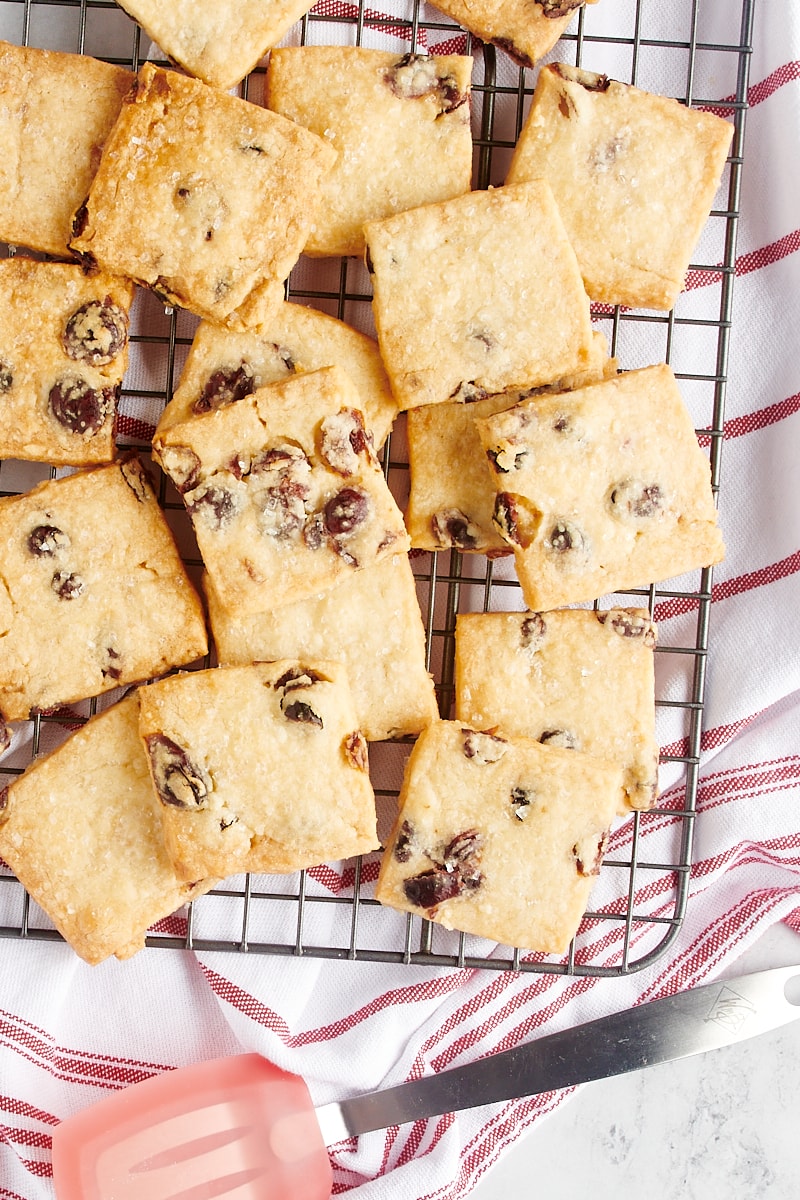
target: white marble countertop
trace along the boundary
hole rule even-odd
[[[504,1200],[534,1194],[556,1200],[626,1200],[643,1196],[651,1200],[794,1200],[800,1199],[800,1019],[778,1031],[706,1055],[587,1085],[522,1137],[470,1194],[470,1200]],[[724,971],[726,977],[772,966],[800,964],[800,937],[784,926],[776,926]]]

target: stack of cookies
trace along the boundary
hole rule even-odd
[[[543,67],[505,185],[471,191],[470,55],[426,56],[330,45],[272,50],[263,106],[226,93],[285,32],[245,13],[243,35],[222,58],[198,7],[196,36],[184,37],[164,5],[125,3],[187,74],[146,63],[136,75],[81,56],[0,46],[0,237],[60,262],[16,256],[1,264],[0,455],[71,469],[25,495],[0,498],[0,716],[12,722],[130,685],[130,690],[0,794],[0,854],[87,962],[136,951],[151,924],[227,875],[248,871],[284,873],[378,849],[367,742],[415,738],[375,895],[384,903],[511,946],[562,954],[582,919],[614,819],[652,805],[657,794],[652,619],[643,608],[573,607],[719,561],[723,553],[707,466],[671,368],[662,363],[623,373],[592,326],[591,301],[671,309],[724,167],[732,127],[720,119],[565,64]],[[135,455],[116,451],[115,408],[128,361],[130,309],[138,285],[201,319],[179,382],[154,431],[152,455],[185,506],[203,563],[203,599],[193,587],[147,471]],[[438,712],[409,550],[512,555],[526,612],[460,614],[456,627],[456,711]],[[284,283],[299,257],[364,256],[372,282],[376,340],[323,313],[284,300]],[[389,488],[378,454],[401,412],[408,429],[410,492],[404,513]],[[86,118],[44,159],[56,83]],[[527,62],[551,47],[515,41],[483,13],[480,33]],[[653,127],[669,135],[680,170],[654,153]],[[543,5],[539,21],[568,20],[574,5]]]

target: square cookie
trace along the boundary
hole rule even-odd
[[[192,416],[233,402],[267,384],[282,381],[297,372],[315,370],[332,365],[344,367],[359,392],[360,406],[377,449],[382,446],[398,412],[375,340],[323,312],[296,303],[282,302],[268,322],[244,333],[236,333],[202,321],[198,327],[173,397],[163,412],[155,434],[156,445],[167,428]]]
[[[725,553],[711,487],[709,462],[701,448],[670,366],[660,364],[620,374],[614,379],[564,394],[536,398],[476,423],[498,488],[493,519],[514,551],[516,568],[526,605],[535,611],[596,599],[603,594],[656,582],[720,561]]]
[[[283,661],[176,674],[141,690],[140,731],[148,756],[152,780],[159,795],[166,846],[180,876],[186,879],[243,872],[286,873],[377,849],[374,794],[368,776],[367,743],[359,729],[344,668],[338,663]]]
[[[83,261],[129,277],[156,291],[162,298],[207,319],[241,329],[265,320],[276,307],[283,283],[303,248],[320,196],[320,182],[336,160],[336,153],[324,140],[265,109],[181,75],[145,64],[107,141],[87,198],[75,215],[70,247]]]
[[[570,25],[583,3],[596,3],[598,0],[476,0],[437,0],[436,7],[485,42],[491,42],[500,48],[522,67],[531,67],[552,49]]]
[[[407,555],[396,554],[374,565],[346,576],[342,583],[316,597],[254,615],[237,615],[221,607],[207,578],[206,585],[210,623],[219,661],[227,666],[286,657],[335,660],[345,664],[360,728],[368,740],[375,741],[417,733],[438,716],[433,680],[426,667],[425,636],[413,573]]]
[[[389,490],[367,435],[355,385],[340,367],[328,367],[271,384],[231,404],[191,418],[166,430],[156,446],[162,466],[176,485],[191,516],[202,558],[221,604],[239,614],[258,612],[317,595],[355,571],[409,547],[401,514]]]
[[[101,694],[116,687],[140,681],[201,657],[208,650],[202,605],[187,576],[170,530],[138,458],[131,458],[42,483],[28,493],[0,499],[0,712],[7,720],[26,719],[30,713]]]
[[[68,248],[73,214],[84,199],[99,163],[102,147],[136,78],[131,72],[87,56],[0,43],[0,240],[63,258],[71,256]]]
[[[577,931],[599,870],[619,795],[620,768],[578,753],[544,746],[534,740],[474,730],[455,722],[437,722],[420,735],[406,765],[397,820],[384,853],[375,895],[381,903],[505,945],[562,955]]]
[[[128,359],[129,312],[134,290],[131,282],[99,272],[88,277],[77,264],[38,262],[20,255],[0,261],[0,458],[12,458],[78,466],[111,461],[115,454],[115,420],[117,399]]]
[[[164,846],[159,807],[151,782],[147,759],[139,734],[139,701],[134,693],[92,719],[49,756],[37,761],[9,787],[4,807],[0,808],[0,854],[79,956],[94,965],[112,955],[124,960],[144,947],[147,928],[213,887],[215,880],[207,879],[185,882],[178,877]]]
[[[405,522],[413,547],[432,551],[455,548],[463,552],[477,552],[493,555],[508,553],[510,548],[493,523],[495,486],[475,424],[476,418],[485,418],[511,407],[535,392],[560,392],[616,375],[616,361],[608,357],[606,340],[601,333],[592,335],[592,365],[579,374],[521,393],[515,390],[462,402],[455,401],[415,408],[407,413],[407,431],[410,477],[409,498],[405,514]]]
[[[652,94],[594,73],[556,62],[541,68],[530,111],[517,143],[506,182],[515,185],[527,179],[548,179],[575,252],[591,300],[661,310],[673,308],[721,179],[733,133],[733,125],[714,114],[691,109],[673,99]]]
[[[227,90],[235,86],[311,7],[311,0],[237,0],[233,5],[227,0],[144,0],[124,0],[119,6],[136,20],[167,56],[190,74],[217,88]]]
[[[402,56],[388,51],[350,46],[305,46],[275,49],[270,55],[264,100],[268,107],[325,138],[338,152],[337,162],[323,183],[323,200],[304,252],[316,256],[364,255],[363,223],[469,192],[471,186],[473,149],[470,122],[471,57],[460,55],[433,56],[408,53]]]
[[[546,181],[471,193],[439,204],[429,205],[365,225],[367,260],[374,288],[373,307],[380,349],[400,409],[543,384],[585,368],[592,344],[589,304],[575,259]]]
[[[478,728],[498,727],[509,734],[526,736],[545,744],[572,749],[617,763],[623,771],[620,811],[651,808],[656,798],[659,751],[655,738],[654,649],[658,633],[646,610],[617,608],[608,610],[566,609],[540,613],[502,612],[458,614],[456,625],[455,684],[457,720]]]

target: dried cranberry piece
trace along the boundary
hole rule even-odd
[[[58,423],[73,433],[93,435],[103,427],[114,409],[117,392],[117,388],[94,389],[84,379],[73,377],[65,377],[54,384],[49,393],[49,407],[53,416]]]
[[[107,660],[107,664],[101,668],[101,672],[104,678],[109,678],[117,682],[122,677],[121,657],[120,653],[112,647],[108,646],[105,651]]]
[[[3,360],[0,360],[0,395],[9,392],[13,384],[13,372],[11,366]]]
[[[128,343],[128,317],[126,312],[112,301],[111,296],[106,296],[102,301],[94,300],[83,305],[74,312],[67,322],[62,334],[62,341],[66,354],[75,361],[82,361],[97,366],[110,364],[122,351]]]
[[[334,537],[349,536],[368,519],[370,504],[368,495],[362,489],[349,487],[343,489],[328,500],[323,509],[324,526],[328,533]]]
[[[274,688],[284,690],[284,692],[298,688],[312,687],[315,683],[323,681],[324,677],[314,670],[301,666],[289,668],[274,684]]]
[[[345,756],[351,766],[366,773],[369,769],[368,752],[368,742],[361,731],[356,730],[346,736],[343,743]]]
[[[168,474],[181,494],[191,491],[200,483],[201,463],[199,456],[187,445],[178,444],[163,448],[161,452],[161,460],[165,470]]]
[[[639,480],[629,479],[615,484],[609,493],[609,501],[615,516],[644,520],[651,518],[663,509],[666,497],[658,483],[645,483]]]
[[[518,820],[522,821],[526,818],[528,809],[535,794],[532,789],[520,786],[514,786],[511,790],[510,796],[511,800],[511,804],[514,815]]]
[[[85,592],[85,584],[83,580],[78,574],[65,571],[59,571],[54,574],[51,581],[51,588],[61,600],[70,601],[76,599]]]
[[[430,911],[435,909],[447,900],[457,897],[464,889],[460,876],[457,872],[451,873],[435,868],[403,880],[403,890],[408,901],[416,907]]]
[[[450,508],[434,514],[431,519],[431,526],[434,537],[440,547],[452,546],[462,550],[475,550],[479,544],[480,531],[478,527],[470,521],[469,517],[457,508]]]
[[[412,826],[408,820],[404,820],[401,825],[394,843],[393,852],[393,856],[396,861],[402,863],[408,862],[412,856],[412,851],[414,836],[414,831]]]
[[[162,803],[175,807],[189,809],[203,808],[211,789],[211,782],[205,772],[194,763],[186,749],[165,734],[149,734],[144,739],[149,756],[155,785]]]
[[[385,79],[392,92],[401,99],[415,99],[435,93],[440,96],[442,104],[441,115],[454,111],[467,101],[469,95],[460,91],[453,75],[439,76],[437,62],[431,56],[407,53],[389,68],[385,75]]]
[[[319,728],[324,728],[322,719],[306,701],[295,700],[287,704],[284,699],[281,703],[281,709],[287,720],[297,723],[310,725]]]
[[[542,15],[551,19],[562,17],[567,15],[572,12],[583,4],[585,0],[536,0],[542,10]]]
[[[469,381],[462,381],[449,396],[450,400],[461,403],[474,403],[487,398],[489,394],[487,390],[473,380]]]
[[[244,361],[236,367],[221,367],[210,375],[200,395],[191,406],[194,413],[202,413],[218,409],[252,394],[255,390],[255,380],[252,368]]]
[[[71,228],[71,238],[78,238],[84,231],[88,223],[88,197],[76,211],[72,219]]]
[[[34,528],[29,535],[27,541],[28,550],[35,556],[54,556],[58,551],[67,549],[71,545],[69,536],[56,526],[42,524]]]
[[[598,612],[597,616],[602,625],[606,625],[623,638],[636,639],[641,639],[646,647],[654,648],[657,642],[657,628],[653,621],[642,614],[623,609],[611,609],[604,613]]]
[[[501,444],[486,451],[487,457],[496,472],[504,474],[521,469],[529,452],[527,447],[517,445],[509,440],[504,440]]]
[[[549,69],[567,81],[577,83],[586,90],[592,92],[604,92],[608,90],[611,80],[608,76],[558,63],[552,63]]]
[[[441,863],[448,872],[459,870],[462,874],[466,870],[471,874],[479,862],[484,846],[483,836],[476,829],[469,829],[458,834],[446,845]]]
[[[318,550],[326,543],[327,539],[323,514],[321,513],[316,513],[311,515],[305,523],[302,530],[302,536],[304,544],[311,550]]]
[[[543,732],[539,738],[539,742],[544,745],[548,745],[565,749],[573,750],[578,748],[578,740],[574,733],[568,730],[560,729],[551,729]]]
[[[361,467],[362,456],[371,465],[375,465],[376,461],[372,445],[372,439],[365,427],[362,415],[357,409],[344,409],[327,417],[321,423],[320,453],[331,469],[344,476],[354,475]]]
[[[508,748],[508,744],[506,740],[487,731],[478,731],[465,728],[461,730],[463,738],[462,748],[465,757],[480,765],[485,765],[498,761],[505,753]]]
[[[237,501],[230,489],[216,484],[209,483],[201,488],[195,489],[190,499],[186,499],[187,507],[192,515],[198,515],[213,527],[219,529],[233,520],[239,509]]]
[[[591,877],[599,874],[604,856],[608,845],[609,831],[605,830],[598,838],[589,838],[575,844],[571,850],[575,860],[577,873],[583,877]]]
[[[559,556],[571,553],[584,553],[586,548],[583,534],[573,524],[563,521],[557,521],[551,529],[545,543],[546,547]]]
[[[523,619],[520,625],[520,644],[522,648],[532,653],[539,649],[545,640],[547,628],[545,620],[540,613],[532,612]]]
[[[496,495],[492,520],[503,539],[512,545],[527,548],[533,540],[539,520],[539,514],[531,509],[523,497],[507,492],[501,492]]]
[[[133,493],[139,503],[147,503],[153,496],[152,483],[146,468],[137,457],[131,456],[120,461],[119,466],[123,480]]]

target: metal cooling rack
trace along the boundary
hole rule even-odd
[[[377,856],[286,877],[235,877],[152,931],[147,942],[153,947],[392,962],[428,967],[459,967],[585,975],[617,975],[640,969],[664,953],[680,929],[687,904],[701,744],[712,578],[704,569],[693,586],[643,588],[615,597],[614,602],[647,606],[655,616],[674,609],[684,613],[679,641],[669,642],[665,628],[657,652],[658,726],[668,731],[661,769],[668,779],[656,809],[631,815],[612,841],[597,886],[602,902],[588,912],[579,933],[564,958],[526,954],[446,931],[424,920],[385,909],[372,898]],[[723,41],[704,38],[704,0],[664,6],[653,0],[602,0],[598,8],[584,9],[550,57],[564,59],[727,116],[735,126],[724,207],[713,211],[690,278],[704,287],[702,310],[685,313],[681,299],[669,315],[597,307],[594,318],[624,368],[659,360],[672,362],[709,453],[714,491],[719,491],[723,424],[754,0],[734,0]],[[369,7],[322,2],[286,38],[287,43],[356,42],[406,52],[412,48],[474,54],[473,113],[476,188],[501,184],[533,90],[535,72],[512,67],[502,51],[483,45],[432,8],[411,0],[405,16],[379,14]],[[450,552],[412,554],[441,714],[448,717],[453,697],[454,626],[458,610],[522,608],[518,586],[489,559]],[[18,0],[0,5],[3,36],[9,41],[93,55],[136,70],[151,50],[147,36],[110,0]],[[133,415],[141,403],[162,406],[172,395],[196,323],[187,314],[164,309],[144,293],[148,332],[132,335],[132,353],[158,358],[157,382],[150,388],[123,386],[120,442],[149,452],[147,423]],[[288,281],[288,297],[370,330],[370,279],[359,261],[336,260],[310,266],[302,260]],[[0,903],[4,917],[0,937],[43,941],[61,940],[49,921],[8,870],[0,867]],[[87,719],[98,703],[91,701],[65,714],[38,715],[28,723],[27,762],[0,760],[0,791],[40,752],[41,740]],[[374,744],[370,751],[376,778],[379,807],[391,811],[409,746],[407,742]],[[398,499],[408,487],[400,421],[384,452],[384,469]],[[162,482],[161,498],[181,545],[193,544],[184,513]],[[14,494],[32,484],[18,463],[0,462],[0,495]],[[616,5],[614,35],[595,28],[594,13],[612,2]],[[702,80],[711,76],[728,80],[726,95],[705,96]],[[245,97],[260,97],[263,72],[257,71],[242,85]],[[685,362],[684,339],[699,336],[702,353]],[[190,550],[185,557],[191,574],[200,571],[200,560]],[[644,851],[654,830],[659,851],[654,857]],[[56,473],[43,466],[37,479]]]

